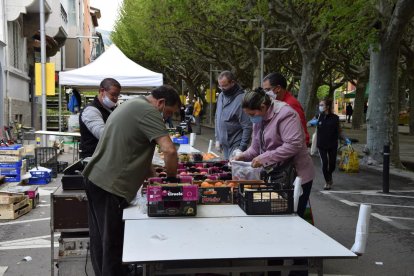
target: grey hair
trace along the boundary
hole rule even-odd
[[[225,78],[229,81],[236,81],[236,79],[234,75],[231,71],[225,70],[227,71],[223,71],[219,74],[218,78],[219,80],[223,78]]]

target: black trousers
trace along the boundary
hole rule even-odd
[[[298,216],[299,216],[304,219],[304,215],[308,201],[309,201],[310,194],[313,182],[313,180],[302,185],[303,192],[299,199],[297,211]]]
[[[124,230],[124,223],[122,219],[123,209],[128,206],[128,202],[123,198],[112,194],[100,188],[86,178],[85,185],[89,208],[88,218],[90,241],[90,249],[92,265],[96,276],[115,276],[127,274],[127,266],[122,266],[122,257]]]
[[[322,171],[326,182],[328,182],[332,181],[332,174],[335,170],[336,167],[337,149],[336,147],[331,149],[326,149],[318,148],[322,164]]]

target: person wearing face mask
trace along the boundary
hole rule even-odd
[[[316,121],[317,131],[317,146],[319,153],[322,165],[322,170],[324,177],[325,181],[324,190],[330,190],[333,184],[333,180],[332,175],[335,170],[336,166],[337,157],[338,139],[345,140],[346,144],[351,144],[351,141],[343,135],[340,125],[339,117],[333,113],[333,101],[330,99],[325,99],[319,102],[319,109],[320,113],[317,119],[311,120],[313,121],[318,120]]]
[[[305,135],[305,142],[308,146],[310,141],[310,136],[308,132],[307,127],[306,120],[303,108],[297,99],[293,96],[292,96],[290,92],[286,90],[287,82],[284,76],[278,73],[271,73],[266,76],[263,80],[262,86],[268,96],[269,95],[272,99],[274,99],[285,102],[291,106],[298,114],[300,118],[301,122]]]
[[[81,136],[79,150],[80,148],[80,158],[90,157],[94,152],[100,138],[101,138],[107,119],[115,108],[121,90],[121,86],[119,82],[112,78],[105,78],[100,84],[98,95],[93,100],[90,104],[81,111],[79,118],[80,130]]]
[[[178,159],[176,148],[170,138],[163,120],[178,111],[181,105],[180,99],[176,90],[170,86],[164,85],[153,90],[150,95],[138,97],[127,101],[115,109],[107,121],[106,125],[93,156],[83,171],[85,179],[85,187],[88,200],[88,216],[91,259],[95,275],[126,275],[126,270],[122,263],[122,257],[124,226],[122,218],[123,211],[136,196],[140,187],[152,169],[152,162],[155,146],[159,145],[160,149],[164,155],[165,167],[168,181],[176,182]]]
[[[224,159],[228,159],[234,151],[238,150],[242,151],[246,150],[249,144],[252,131],[252,125],[247,115],[242,110],[241,103],[244,96],[244,91],[236,82],[234,75],[229,71],[222,71],[218,77],[218,83],[222,93],[219,94],[217,101],[217,105],[215,119],[215,128],[216,150],[219,152],[223,152]]]
[[[311,190],[314,176],[314,167],[306,146],[304,143],[305,138],[299,116],[289,105],[284,102],[270,99],[263,89],[259,88],[254,91],[247,92],[243,99],[242,104],[243,110],[250,118],[253,124],[252,143],[248,149],[235,157],[235,160],[246,161],[251,161],[254,168],[262,167],[266,168],[280,165],[292,159],[298,176],[302,178],[302,183],[303,193],[300,197],[298,205],[297,214],[303,218]]]

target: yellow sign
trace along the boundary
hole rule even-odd
[[[181,93],[180,98],[181,102],[184,106],[185,105],[186,99],[186,95],[182,95]]]
[[[54,96],[55,94],[55,64],[53,63],[46,63],[46,95],[49,96]],[[35,95],[37,96],[41,96],[42,94],[41,85],[41,63],[35,63]]]
[[[211,99],[213,104],[214,103],[216,102],[216,89],[212,89],[213,93],[211,95],[210,93],[210,89],[207,89],[206,91],[205,98],[207,103],[210,103]]]

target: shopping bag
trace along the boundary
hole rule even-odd
[[[354,172],[359,172],[359,160],[358,155],[350,144],[349,146],[348,144],[347,148],[342,151],[342,153],[339,165],[339,169],[349,173]]]
[[[251,162],[235,161],[231,161],[231,165],[232,173],[233,180],[260,180],[260,174],[262,170],[262,168],[254,168],[251,166]]]
[[[317,129],[312,136],[311,145],[311,150],[310,152],[312,156],[316,155],[318,153],[317,144]]]

